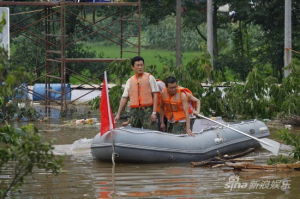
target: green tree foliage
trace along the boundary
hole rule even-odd
[[[65,19],[66,29],[66,35],[69,35],[66,39],[66,57],[75,58],[96,58],[94,57],[100,58],[104,56],[102,54],[98,54],[90,49],[85,47],[84,42],[90,39],[97,38],[99,39],[99,33],[95,30],[100,29],[91,25],[94,24],[91,19],[86,18],[82,15],[83,9],[76,6],[72,7],[68,6],[66,9],[66,15]],[[65,66],[72,70],[67,70],[67,75],[66,73],[67,82],[70,82],[70,78],[74,75],[88,70],[90,75],[89,74],[88,78],[93,79],[98,79],[103,73],[106,64],[100,63],[90,63],[70,63]],[[79,77],[78,81],[72,82],[70,83],[77,83],[81,79],[83,79]],[[93,83],[99,83],[98,81]]]
[[[223,71],[228,68],[236,72],[241,80],[245,80],[249,72],[255,67],[270,65],[272,68],[272,76],[281,79],[283,72],[283,55],[284,49],[283,45],[284,23],[284,1],[278,0],[257,0],[251,1],[229,0],[219,0],[214,2],[214,10],[217,11],[219,7],[228,4],[229,6],[229,11],[235,11],[234,15],[229,16],[228,12],[215,12],[214,21],[217,29],[214,34],[215,42],[215,60],[216,58],[215,68]],[[200,44],[206,40],[205,32],[206,18],[206,1],[199,1],[183,1],[183,28],[198,32],[198,37],[194,37],[195,41]],[[162,21],[175,13],[176,1],[164,1],[155,0],[151,1],[143,1],[143,14],[149,19],[149,23],[158,24]],[[300,5],[299,1],[293,1],[292,8],[293,38],[293,49],[300,49],[299,36],[300,17],[296,14],[300,12]],[[205,51],[206,47],[199,49]]]
[[[291,75],[283,80],[282,84],[279,84],[278,79],[271,76],[272,70],[269,65],[254,67],[248,75],[244,83],[230,83],[222,84],[221,82],[232,81],[232,72],[226,72],[221,73],[216,70],[212,70],[208,59],[197,58],[182,67],[175,67],[170,60],[164,60],[165,66],[161,72],[155,71],[156,67],[152,66],[153,74],[158,78],[163,80],[168,76],[175,76],[178,80],[180,85],[188,88],[193,92],[195,96],[201,99],[201,110],[205,115],[222,116],[231,119],[271,118],[278,116],[281,114],[288,115],[300,115],[300,100],[299,96],[300,90],[299,86],[300,76],[299,72],[300,64],[296,58],[291,66],[292,71]],[[209,83],[208,87],[202,87],[203,82]],[[221,84],[224,88],[218,88]],[[224,74],[230,74],[229,76]]]
[[[201,110],[205,115],[220,116],[231,119],[273,118],[282,115],[291,116],[296,115],[300,115],[300,100],[299,96],[300,90],[300,66],[299,61],[295,58],[291,66],[292,73],[280,84],[277,78],[271,76],[272,70],[269,65],[254,67],[248,75],[245,82],[236,83],[231,81],[234,73],[226,69],[224,73],[217,70],[212,70],[209,60],[201,58],[209,56],[200,56],[200,58],[196,58],[184,66],[179,67],[175,67],[171,60],[161,59],[164,66],[161,71],[154,65],[147,66],[146,71],[150,72],[157,78],[163,80],[169,76],[173,76],[177,78],[179,85],[190,89],[196,97],[201,100]],[[129,61],[120,63],[113,63],[110,67],[109,73],[112,81],[116,82],[118,85],[110,90],[111,102],[114,112],[116,112],[122,92],[122,84],[130,77],[131,71]],[[204,82],[208,83],[208,86],[203,87]],[[98,107],[98,100],[94,104]],[[221,85],[223,88],[218,87]],[[224,84],[223,82],[229,82]]]
[[[264,77],[257,68],[254,68],[249,74],[246,81],[243,85],[238,84],[226,89],[226,93],[224,99],[224,103],[227,108],[226,112],[232,116],[237,117],[240,115],[246,115],[251,118],[258,116],[265,118],[271,116],[267,114],[271,114],[268,110],[267,89],[267,85],[265,81],[264,82]],[[230,117],[230,115],[226,116]]]
[[[42,142],[41,138],[36,128],[31,125],[25,126],[20,129],[16,129],[8,125],[0,126],[0,178],[2,178],[0,182],[0,198],[4,198],[9,195],[9,193],[16,190],[22,185],[24,181],[24,177],[32,173],[34,168],[44,169],[53,173],[57,174],[60,170],[62,164],[62,160],[54,155],[52,151],[54,149],[50,143]]]
[[[224,90],[224,95],[221,100],[217,90],[209,90],[202,99],[204,102],[202,108],[205,113],[212,115],[222,115],[228,118],[240,119],[261,118],[273,118],[280,115],[300,115],[300,100],[299,95],[300,91],[299,86],[300,76],[299,74],[300,64],[291,64],[292,71],[293,71],[291,75],[283,80],[282,84],[279,84],[276,78],[269,76],[267,70],[258,70],[258,68],[254,68],[248,75],[245,83],[241,83],[233,84]],[[210,103],[217,103],[221,106],[214,106]],[[206,101],[212,102],[207,104]]]
[[[12,64],[8,61],[7,53],[1,48],[0,51],[0,123],[14,119],[23,119],[21,118],[33,119],[37,117],[36,112],[29,106],[18,107],[18,104],[22,102],[23,103],[22,99],[18,99],[17,96],[25,92],[22,88],[22,83],[28,81],[30,76],[24,67],[19,67]],[[0,23],[0,32],[6,23],[4,17]]]
[[[131,68],[131,64],[129,60],[124,60],[126,61],[118,62],[113,62],[109,64],[107,69],[109,76],[109,80],[116,83],[117,84],[113,88],[109,89],[110,101],[111,107],[113,111],[113,112],[117,112],[119,104],[123,91],[122,84],[125,84],[125,82],[130,76],[132,72]],[[88,102],[92,109],[98,109],[99,107],[100,98],[98,97],[97,97]]]
[[[175,20],[175,16],[171,15],[173,16],[168,16],[163,20],[162,20],[157,24],[148,24],[146,29],[144,30],[143,34],[144,42],[143,46],[154,49],[166,49],[171,50],[175,49],[175,37],[176,37],[175,33],[176,25]],[[183,50],[188,50],[190,51],[199,49],[201,40],[200,39],[198,34],[197,31],[187,27],[183,29],[182,36],[182,44]]]
[[[4,66],[0,64],[0,75],[2,80],[2,84],[0,87],[0,123],[3,123],[5,121],[26,119],[27,120],[33,120],[38,118],[38,114],[29,104],[28,100],[22,98],[18,99],[17,96],[23,96],[25,87],[23,87],[21,83],[23,78],[26,76],[26,72],[21,68],[17,69],[12,72],[4,69]]]
[[[162,0],[164,1],[158,0],[146,0],[142,2],[143,6],[143,14],[151,21],[148,21],[152,24],[156,24],[167,16],[173,13],[175,13],[176,5],[176,1],[172,0]]]
[[[0,89],[0,123],[14,119],[20,119],[25,118],[28,120],[36,119],[38,116],[32,107],[26,105],[22,107],[19,107],[20,104],[28,103],[28,101],[22,99],[17,97],[23,95],[26,88],[22,86],[22,83],[28,81],[30,75],[26,72],[25,68],[21,67],[11,66],[7,59],[7,54],[0,48],[0,80],[1,84]]]
[[[241,80],[246,80],[247,75],[253,68],[268,65],[272,66],[272,75],[281,79],[282,75],[283,57],[283,19],[284,2],[280,0],[272,0],[268,1],[264,0],[245,1],[235,0],[219,0],[214,2],[214,10],[217,11],[220,6],[228,4],[231,11],[235,11],[235,15],[229,16],[227,12],[215,12],[214,18],[216,30],[214,34],[216,39],[215,44],[216,51],[215,58],[216,62],[214,67],[223,73],[227,70],[233,71],[238,74],[235,76]],[[135,7],[100,7],[96,9],[92,7],[75,7],[68,6],[66,17],[66,31],[68,43],[67,57],[102,57],[102,55],[96,55],[96,53],[84,48],[84,42],[89,42],[100,41],[104,44],[111,45],[112,43],[109,39],[119,42],[120,23],[118,17],[123,16],[124,18],[131,16],[137,17]],[[146,0],[142,2],[142,43],[143,47],[156,48],[174,49],[175,41],[175,27],[174,18],[176,5],[176,1],[172,0]],[[206,24],[206,1],[200,0],[182,0],[183,22],[183,48],[187,50],[200,49],[200,51],[206,51],[206,32],[205,28]],[[42,39],[35,45],[29,38],[30,34],[24,33],[13,34],[13,39],[12,43],[13,47],[12,58],[14,65],[21,65],[25,67],[27,71],[34,71],[39,66],[43,66],[44,61],[44,54],[43,49],[39,46],[44,45]],[[297,14],[300,9],[300,3],[293,0],[293,48],[298,49],[300,45],[299,41],[299,28],[300,21]],[[94,77],[99,77],[102,73],[105,66],[101,64],[75,64],[73,63],[66,66],[79,73],[84,69],[88,69]],[[127,35],[136,35],[138,26],[134,23],[125,23],[123,25],[124,32],[123,37],[131,43],[136,44],[137,38],[131,38]],[[44,11],[33,13],[31,18],[21,23],[21,25],[25,26],[42,17]],[[34,26],[30,31],[43,38],[44,27],[42,22]],[[37,8],[31,7],[16,6],[12,8],[12,12],[20,12],[33,10]],[[25,15],[17,15],[12,17],[12,24],[21,21]],[[75,74],[71,70],[67,70],[67,78]],[[106,27],[110,31],[97,31],[101,27]],[[112,16],[100,22],[97,17],[104,18]],[[82,38],[86,38],[81,42],[71,43]],[[130,47],[129,43],[124,42],[124,47]],[[36,56],[28,56],[28,53],[34,54]],[[96,22],[96,26],[89,26]],[[36,74],[38,78],[42,74]],[[13,29],[18,30],[15,26]]]
[[[275,103],[276,104],[278,109],[277,110],[287,114],[290,115],[300,115],[300,94],[299,96],[300,90],[300,63],[298,59],[294,59],[294,60],[290,66],[292,73],[286,78],[284,78],[281,85],[276,84],[272,85],[271,86],[270,91],[271,101]]]
[[[132,72],[130,60],[125,60],[127,61],[119,62],[115,62],[111,63],[108,67],[108,70],[109,74],[113,74],[110,77],[113,82],[116,82],[116,86],[112,88],[109,90],[110,96],[111,105],[113,112],[117,112],[119,104],[123,91],[122,84],[125,84],[126,80],[131,76],[129,75],[133,73]]]
[[[244,43],[250,42],[249,48],[250,55],[247,59],[250,64],[260,63],[261,65],[270,64],[273,69],[273,75],[281,79],[283,73],[282,69],[283,65],[284,39],[283,41],[284,29],[284,1],[278,0],[266,0],[244,1],[234,0],[228,1],[224,0],[220,0],[218,5],[229,3],[231,11],[235,11],[236,15],[232,18],[232,22],[243,25],[242,26],[239,32],[242,37],[235,37],[239,39],[240,45],[235,45],[240,47],[241,50]],[[299,1],[293,1],[292,8],[293,38],[295,42],[293,42],[293,48],[299,49],[299,33],[300,19],[296,13],[298,13],[300,9],[300,5]],[[252,26],[258,28],[256,32],[251,31]],[[253,47],[250,40],[255,41],[254,45]],[[236,51],[238,54],[244,51]]]

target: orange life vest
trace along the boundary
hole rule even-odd
[[[138,79],[136,75],[133,75],[130,79],[129,93],[130,103],[130,107],[133,108],[144,107],[151,106],[153,105],[153,101],[152,92],[149,80],[150,73],[148,73],[144,72]]]
[[[174,96],[170,96],[168,93],[166,87],[162,92],[162,99],[164,111],[167,118],[167,119],[171,121],[172,120],[177,121],[185,119],[186,117],[185,113],[184,113],[182,101],[181,97],[181,93],[182,93],[178,87],[176,94]]]

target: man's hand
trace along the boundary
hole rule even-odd
[[[193,110],[193,114],[196,115],[200,114],[199,113],[197,110]]]
[[[127,126],[130,122],[129,120],[127,121],[122,123],[121,125],[123,126]]]
[[[160,126],[160,129],[165,132],[166,130],[166,126],[164,122],[162,122]]]
[[[117,122],[120,118],[120,114],[118,112],[117,115],[115,117],[115,122]]]
[[[192,129],[187,129],[186,132],[189,136],[195,136],[195,134],[190,130]]]
[[[156,112],[152,112],[151,117],[151,121],[154,122],[157,120]]]

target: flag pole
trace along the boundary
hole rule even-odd
[[[110,128],[112,127],[113,127],[112,114],[111,116],[110,104],[108,92],[108,84],[107,77],[107,73],[108,72],[104,71],[104,80],[106,84],[106,89],[105,87],[107,95],[106,96],[107,100],[106,98],[107,102],[108,106],[107,105],[107,110],[109,117],[109,124]],[[110,129],[108,129],[110,130],[112,130]]]
[[[114,127],[112,119],[112,112],[110,108],[110,104],[108,90],[108,88],[107,73],[108,72],[104,71],[104,81],[106,86],[105,87],[106,90],[105,91],[107,95],[106,96],[107,105],[107,109],[109,121],[109,131],[113,129]],[[113,169],[115,166],[115,158],[117,154],[115,153],[114,138],[114,132],[112,132],[112,159]]]

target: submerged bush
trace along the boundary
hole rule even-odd
[[[300,135],[293,133],[286,129],[281,129],[279,132],[279,137],[285,144],[293,146],[293,149],[290,155],[292,155],[295,160],[300,160]]]
[[[268,166],[269,165],[280,164],[289,164],[297,162],[298,161],[293,158],[294,157],[288,156],[280,155],[278,156],[269,158],[267,161]]]
[[[276,136],[286,144],[292,146],[293,148],[290,154],[286,155],[281,155],[274,157],[273,157],[268,160],[267,161],[268,164],[278,164],[282,163],[285,164],[294,163],[298,161],[300,161],[300,135],[293,133],[286,129],[282,129],[276,132]]]

